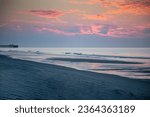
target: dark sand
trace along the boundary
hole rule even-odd
[[[70,68],[59,66],[39,63],[22,60],[14,59],[4,56],[0,55],[0,99],[56,99],[150,99],[150,80],[131,79],[114,75],[101,74],[84,71],[77,70]]]

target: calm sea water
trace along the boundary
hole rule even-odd
[[[112,74],[129,77],[129,78],[133,78],[150,79],[150,48],[0,48],[0,54],[8,55],[14,58],[20,58],[18,59],[28,60],[45,63],[59,65],[74,68],[76,69],[89,71],[101,73]],[[94,62],[86,61],[87,59],[98,60],[120,61],[131,62],[139,62],[143,64],[118,64],[110,63],[104,62],[106,63],[100,62]],[[77,60],[82,59],[82,61],[69,61],[50,59],[52,58],[62,58],[79,59]]]

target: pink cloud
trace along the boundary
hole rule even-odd
[[[149,35],[150,29],[150,24],[149,26],[145,25],[140,25],[138,26],[132,26],[127,28],[123,27],[115,26],[117,27],[109,27],[107,34],[107,36],[118,37],[128,38],[128,37],[132,38],[133,36],[133,38],[138,37],[150,37],[150,33]]]
[[[150,37],[150,24],[144,23],[146,24],[132,25],[127,27],[125,24],[125,26],[117,24],[117,25],[100,24],[83,25],[85,24],[72,24],[74,25],[67,24],[57,23],[57,26],[55,23],[36,21],[24,21],[12,20],[14,21],[10,22],[10,25],[12,25],[13,29],[20,31],[25,28],[25,27],[29,25],[31,29],[31,30],[35,30],[41,32],[49,32],[61,35],[71,36],[80,35],[90,35],[105,36],[110,37],[123,38],[121,37],[126,38],[131,37],[129,38],[136,37]]]
[[[30,13],[34,15],[36,15],[40,17],[49,18],[56,18],[61,16],[65,14],[61,11],[55,10],[29,10],[28,13]]]
[[[73,13],[82,12],[80,10],[76,9],[71,9],[69,10],[63,13],[67,14],[71,14]]]
[[[82,25],[78,26],[78,28],[79,30],[72,32],[68,30],[71,28],[67,27],[69,29],[67,30],[63,29],[59,29],[50,27],[51,28],[47,27],[38,28],[40,27],[37,28],[36,26],[37,31],[42,32],[50,32],[55,33],[61,35],[71,36],[80,35],[93,35],[109,37],[124,38],[128,38],[128,37],[132,38],[132,37],[136,38],[134,37],[150,36],[149,34],[144,33],[144,30],[149,29],[150,32],[150,28],[142,26],[134,27],[127,28],[123,27],[108,25],[109,26],[102,24],[95,24],[87,26]]]
[[[43,27],[41,28],[36,29],[38,30],[36,31],[41,32],[45,31],[54,33],[68,36],[73,36],[78,34],[80,33],[70,32],[65,31],[58,29],[51,28]]]
[[[139,7],[141,6],[137,7],[130,5],[125,5],[127,6],[123,6],[117,9],[108,11],[107,14],[117,14],[115,15],[120,14],[124,14],[124,13],[136,15],[150,15],[150,7]]]
[[[131,37],[131,39],[133,35],[135,37],[136,34],[137,36],[137,31],[133,29],[128,29],[120,27],[115,27],[117,28],[110,28],[107,33],[107,36],[116,37],[122,37],[126,38],[127,37]]]
[[[105,21],[111,18],[112,17],[107,15],[101,14],[103,15],[97,14],[98,15],[92,14],[83,14],[83,19],[92,20],[100,20]]]
[[[135,28],[142,30],[149,28],[150,28],[150,23],[148,24],[144,24],[135,26]]]
[[[94,4],[99,3],[99,0],[81,0],[83,1],[79,0],[68,0],[71,2],[69,3],[76,4],[89,4],[90,5]]]
[[[150,27],[146,26],[137,26],[139,27],[135,26],[126,28],[126,27],[117,26],[101,24],[94,24],[96,25],[85,26],[81,26],[80,29],[80,34],[83,35],[92,35],[105,36],[109,37],[124,38],[141,37],[145,36],[143,37],[148,36],[146,37],[150,36],[149,31],[150,33]]]
[[[58,19],[60,17],[65,15],[66,14],[71,14],[79,12],[82,12],[77,9],[71,9],[67,11],[53,10],[35,10],[21,11],[17,11],[17,13],[22,14],[22,13],[25,14],[30,14],[40,17],[47,18],[51,18]]]
[[[102,25],[98,25],[84,26],[79,25],[76,27],[76,31],[73,31],[73,32],[69,29],[75,29],[75,27],[66,27],[66,29],[61,29],[49,27],[36,27],[36,30],[39,32],[44,32],[45,31],[54,33],[62,35],[70,36],[81,35],[96,35],[103,36],[105,35],[101,33],[101,29],[104,27]]]
[[[105,27],[102,25],[97,25],[99,24],[96,25],[95,23],[94,25],[86,26],[81,26],[80,29],[80,34],[83,35],[93,35],[106,36],[104,35],[106,34],[102,33],[102,29]]]
[[[64,26],[66,23],[67,22],[57,19],[59,20],[55,19],[57,20],[42,21],[38,20],[40,21],[36,20],[26,20],[18,19],[14,19],[9,21],[12,23],[15,23],[28,24],[31,26],[31,25],[42,26],[56,26],[56,24],[60,26]]]
[[[148,0],[130,1],[132,0],[110,0],[112,1],[104,0],[100,0],[99,2],[106,7],[115,7],[115,9],[111,10],[108,11],[107,14],[121,14],[125,13],[137,15],[150,15],[150,1]]]
[[[93,5],[98,4],[102,7],[108,8],[107,11],[108,9],[108,14],[121,14],[125,13],[139,15],[150,15],[150,1],[148,0],[141,0],[135,1],[137,0],[133,1],[135,0],[81,0],[83,1],[79,0],[69,0],[70,2],[74,4],[78,4]],[[110,7],[114,9],[113,10],[109,9]]]

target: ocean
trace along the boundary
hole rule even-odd
[[[50,64],[59,65],[77,69],[80,70],[90,71],[99,73],[112,74],[126,77],[131,78],[146,79],[150,79],[150,48],[25,48],[19,47],[21,48],[0,48],[0,54],[5,55],[7,55],[13,58],[38,62]]]

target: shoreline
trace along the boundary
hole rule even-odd
[[[58,58],[52,57],[54,58],[49,58],[48,60],[62,61],[71,62],[83,62],[96,63],[105,63],[118,64],[144,64],[141,62],[131,62],[127,61],[115,60],[105,60],[95,59],[91,59],[87,58],[89,59],[81,58]]]
[[[62,100],[63,99],[81,99],[79,100],[86,99],[84,100],[91,99],[106,99],[104,100],[117,99],[125,100],[132,99],[150,99],[150,80],[146,79],[132,79],[115,75],[105,74],[78,70],[71,68],[55,65],[40,63],[25,60],[13,59],[4,55],[0,55],[0,99],[25,99],[29,100],[34,99],[54,99],[54,100],[58,99]]]

